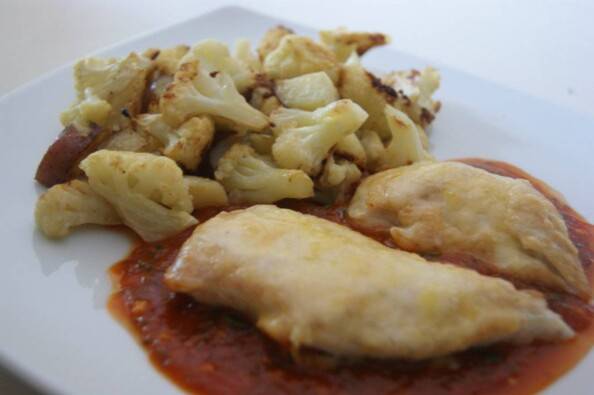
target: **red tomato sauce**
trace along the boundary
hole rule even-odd
[[[523,346],[498,345],[474,349],[447,357],[421,362],[364,360],[335,363],[315,351],[306,351],[303,356],[312,355],[311,363],[296,363],[286,349],[269,339],[244,318],[231,310],[203,305],[188,296],[170,291],[163,282],[164,271],[175,261],[178,250],[191,233],[190,229],[170,239],[156,243],[139,242],[129,256],[110,269],[116,289],[109,302],[110,309],[133,333],[159,371],[183,389],[192,393],[208,395],[255,394],[269,395],[286,394],[341,394],[374,395],[391,394],[424,395],[454,394],[507,395],[531,394],[546,387],[578,363],[594,345],[594,311],[591,306],[571,296],[542,289],[552,309],[561,314],[578,334],[572,341],[556,344],[539,343]],[[581,261],[592,283],[594,254],[594,227],[590,225],[544,184],[516,168],[505,163],[466,158],[466,163],[503,175],[528,179],[553,202],[565,219],[573,241],[579,249]],[[350,226],[344,214],[345,206],[324,207],[308,202],[285,202],[283,206]],[[433,258],[473,268],[491,275],[480,262],[468,257],[457,255],[443,256]],[[205,209],[195,213],[201,222],[217,214],[221,209]],[[367,232],[370,236],[392,247],[388,235],[378,232]]]

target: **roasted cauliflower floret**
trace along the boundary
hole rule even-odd
[[[385,149],[379,157],[375,170],[384,170],[390,168],[408,165],[419,161],[433,159],[423,147],[419,130],[420,129],[405,113],[387,105],[385,108],[385,114],[387,122],[392,134],[391,139]]]
[[[129,115],[134,115],[140,111],[144,92],[149,72],[152,70],[153,65],[151,61],[135,53],[133,53],[122,59],[104,59],[91,57],[81,60],[74,66],[75,84],[77,95],[77,100],[73,106],[77,106],[87,99],[94,98],[107,102],[111,107],[110,119],[108,120],[110,127],[117,130],[129,124],[128,116],[122,115],[123,110]],[[68,122],[69,115],[64,115],[62,120]]]
[[[160,111],[159,103],[161,98],[166,91],[167,87],[173,82],[173,75],[163,73],[157,69],[151,76],[151,77],[147,84],[147,88],[145,92],[144,105],[144,113],[159,113]]]
[[[249,105],[243,96],[239,94],[232,80],[226,73],[216,72],[210,74],[200,67],[197,61],[181,64],[173,82],[168,87],[160,102],[160,108],[166,122],[174,126],[180,125],[194,116],[208,114],[218,116],[250,129],[258,131],[268,126],[268,119],[264,114]]]
[[[257,154],[252,147],[245,144],[235,144],[220,158],[215,174],[216,179],[222,183],[226,190],[232,203],[272,203],[282,199],[289,198],[301,199],[313,196],[313,181],[301,170],[278,169],[268,157]]]
[[[243,92],[255,82],[255,75],[248,65],[233,57],[231,55],[226,45],[216,40],[208,39],[200,42],[191,48],[181,61],[182,64],[197,60],[201,67],[209,73],[220,72],[225,73],[231,77],[238,91]]]
[[[249,67],[252,71],[257,72],[262,72],[262,64],[259,58],[252,50],[250,41],[246,39],[240,39],[236,41],[234,49],[233,57]]]
[[[152,68],[151,61],[135,53],[130,53],[127,57],[119,60],[114,58],[107,59],[91,57],[81,60],[74,66],[75,86],[79,101],[83,99],[85,90],[89,89],[95,95],[111,103],[113,107],[119,109],[126,108],[131,112],[136,108],[141,98],[147,74]]]
[[[255,153],[261,155],[265,158],[271,158],[272,152],[272,148],[275,138],[271,131],[264,131],[266,132],[250,133],[243,135],[233,134],[219,141],[209,150],[209,162],[212,168],[217,168],[219,159],[235,144],[244,144],[254,149]]]
[[[184,176],[184,181],[192,198],[193,208],[196,209],[207,207],[225,206],[228,205],[228,199],[224,187],[218,182],[214,180],[206,178],[193,176]]]
[[[390,42],[389,36],[381,33],[357,32],[350,32],[344,28],[339,28],[334,30],[328,30],[320,31],[319,35],[321,42],[331,48],[340,62],[345,62],[354,50],[360,57],[372,47],[384,45]]]
[[[202,154],[210,144],[213,138],[215,130],[213,121],[208,116],[194,117],[183,123],[179,128],[175,129],[169,126],[163,119],[162,114],[141,114],[137,119],[137,123],[140,129],[157,139],[161,144],[160,151],[166,156],[174,160],[188,170],[195,170],[201,162]]]
[[[211,143],[215,132],[213,120],[205,116],[192,118],[183,124],[173,133],[168,136],[168,140],[163,151],[163,154],[181,164],[188,170],[195,170],[201,162],[202,154]]]
[[[251,145],[245,141],[245,135],[241,135],[233,134],[216,142],[213,146],[209,151],[209,163],[212,169],[216,169],[221,158],[233,145],[238,144],[246,144]]]
[[[272,147],[272,153],[275,160],[281,167],[291,169],[300,169],[311,175],[315,175],[320,171],[322,162],[334,146],[346,136],[356,131],[363,123],[367,117],[366,111],[350,100],[340,100],[311,112],[293,109],[280,109],[270,115],[274,126],[273,131],[277,137]]]
[[[250,102],[251,105],[256,108],[260,111],[268,116],[274,111],[283,106],[280,101],[277,97],[273,95],[269,95],[265,90],[261,90],[260,88],[256,88],[253,92]]]
[[[146,57],[152,59],[155,66],[155,70],[150,75],[144,97],[145,112],[152,113],[159,113],[159,103],[160,99],[165,92],[168,85],[173,81],[173,77],[177,70],[181,60],[189,51],[190,47],[186,45],[179,45],[174,47],[163,49],[149,49],[142,54]]]
[[[257,75],[256,82],[250,93],[250,102],[251,106],[259,110],[268,116],[275,110],[282,106],[282,105],[275,92],[275,83],[264,75]]]
[[[338,142],[335,148],[336,153],[351,160],[356,164],[362,168],[366,166],[367,159],[365,149],[360,140],[357,134],[349,134]]]
[[[258,154],[267,155],[272,155],[272,146],[275,139],[274,135],[267,133],[249,133],[246,139],[250,146],[252,146]]]
[[[90,131],[91,123],[100,127],[105,126],[112,110],[111,105],[105,100],[99,98],[95,95],[93,95],[90,89],[86,89],[83,99],[76,103],[60,114],[60,121],[64,126],[73,125],[75,128],[83,133]]]
[[[330,154],[324,163],[323,168],[319,176],[315,181],[315,193],[314,200],[325,205],[328,205],[344,203],[351,195],[355,185],[361,179],[362,173],[358,166],[347,160]]]
[[[385,151],[385,147],[383,142],[379,135],[375,131],[369,130],[362,130],[357,132],[360,142],[364,149],[366,158],[366,164],[367,168],[372,169],[377,167],[381,157]]]
[[[352,189],[353,185],[361,179],[362,173],[358,166],[348,160],[342,159],[335,159],[334,155],[330,155],[328,159],[325,163],[321,175],[317,181],[317,188],[323,191],[325,200],[329,203],[334,202],[342,202],[346,197],[348,192]]]
[[[319,183],[322,188],[326,188],[335,187],[341,185],[351,185],[360,179],[362,174],[358,167],[353,163],[343,159],[336,160],[332,154],[328,159],[325,165],[321,176],[319,180]]]
[[[264,60],[268,54],[278,47],[281,40],[284,36],[290,35],[294,33],[292,30],[283,26],[279,25],[268,30],[260,41],[259,46],[257,51],[259,56],[261,60]]]
[[[341,97],[350,99],[361,106],[369,115],[363,127],[365,129],[370,129],[375,131],[384,139],[389,139],[391,135],[384,113],[384,109],[386,105],[400,106],[399,97],[394,89],[384,84],[376,77],[362,67],[356,54],[353,54],[343,66],[341,72],[341,83],[339,90]]]
[[[88,183],[76,179],[67,183],[55,185],[39,197],[35,211],[35,219],[38,227],[47,237],[58,238],[66,236],[75,227],[86,224],[111,225],[121,224],[121,221],[117,213],[108,202],[92,190]]]
[[[114,207],[123,223],[130,227],[146,241],[154,241],[169,237],[196,223],[196,219],[189,214],[193,208],[192,198],[188,191],[188,187],[184,180],[182,171],[171,159],[153,154],[102,150],[92,154],[82,161],[80,166],[87,176],[89,184],[94,191],[100,195]]]
[[[424,127],[431,123],[435,117],[441,106],[441,102],[433,100],[432,96],[439,87],[440,83],[440,76],[438,71],[434,68],[428,67],[421,71],[414,70],[393,72],[386,75],[382,78],[383,83],[393,88],[399,94],[405,97],[409,103],[402,108],[416,123]]]
[[[150,49],[144,52],[143,55],[148,58],[154,60],[155,67],[160,73],[173,76],[176,72],[182,58],[187,54],[190,49],[190,47],[186,45],[178,45],[178,46],[162,49]]]
[[[289,108],[294,108],[311,111],[335,101],[339,99],[339,94],[331,79],[323,72],[315,72],[288,79],[277,81],[275,91],[277,96],[284,105]]]
[[[279,45],[264,58],[263,65],[264,70],[272,79],[284,79],[296,77],[305,74],[321,71],[325,71],[334,82],[338,77],[338,64],[333,52],[329,49],[315,42],[308,37],[293,35],[286,35],[280,41]]]
[[[127,128],[113,134],[104,142],[99,147],[99,149],[103,149],[117,151],[144,152],[150,152],[157,151],[161,145],[160,142],[153,137],[147,134],[142,131],[129,128]]]

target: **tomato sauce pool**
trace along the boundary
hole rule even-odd
[[[474,349],[447,357],[421,362],[386,361],[370,360],[337,362],[314,351],[304,351],[301,363],[296,363],[288,351],[265,336],[244,318],[231,310],[203,305],[184,295],[171,292],[163,282],[164,271],[175,261],[178,250],[191,233],[191,229],[168,240],[157,243],[139,243],[128,257],[114,266],[111,271],[116,290],[109,301],[110,309],[135,335],[159,371],[186,391],[203,395],[242,394],[359,394],[379,395],[386,394],[427,395],[448,394],[504,394],[508,395],[531,394],[546,387],[578,363],[594,345],[594,312],[589,305],[573,297],[544,290],[550,307],[561,315],[576,330],[576,337],[570,341],[556,344],[539,343],[523,346],[498,345]],[[539,181],[507,163],[465,158],[465,163],[502,175],[528,179],[552,201],[563,216],[573,241],[580,251],[581,261],[592,284],[594,253],[594,228],[573,211],[559,196]],[[344,215],[344,206],[324,207],[304,202],[289,202],[284,206],[350,226]],[[444,255],[436,258],[491,274],[476,260],[460,255]],[[205,209],[196,213],[201,222],[215,215],[221,210]],[[367,235],[391,246],[387,235],[377,232]],[[516,283],[521,289],[525,285]]]

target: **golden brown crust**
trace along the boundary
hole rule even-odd
[[[574,333],[557,315],[551,312],[540,294],[516,290],[510,283],[450,265],[426,261],[419,256],[387,247],[344,226],[312,216],[269,205],[257,205],[247,209],[224,212],[198,226],[182,248],[175,264],[168,269],[165,280],[172,289],[190,294],[202,303],[232,307],[252,317],[258,327],[280,343],[288,343],[295,351],[304,346],[314,347],[334,354],[358,357],[421,359],[443,355],[476,345],[505,340],[522,343],[536,339],[557,340],[571,337]]]
[[[570,240],[567,229],[560,215],[553,205],[526,181],[499,176],[460,163],[450,162],[426,162],[411,166],[388,170],[367,178],[358,189],[349,208],[349,216],[362,225],[382,228],[388,230],[398,247],[421,253],[467,253],[483,261],[499,273],[534,285],[547,287],[575,294],[587,300],[592,293],[578,257],[577,250]]]
[[[268,30],[263,37],[257,50],[260,60],[264,60],[266,56],[276,48],[284,36],[295,33],[292,29],[279,25]]]

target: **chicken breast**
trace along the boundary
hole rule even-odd
[[[389,230],[393,239],[401,249],[422,253],[440,253],[461,252],[470,254],[486,263],[501,273],[531,284],[542,285],[572,293],[588,300],[591,295],[591,289],[580,262],[577,249],[570,240],[565,223],[555,206],[527,181],[500,176],[465,164],[453,162],[426,162],[377,173],[362,182],[355,194],[348,209],[348,214],[358,225],[369,228]]]
[[[175,263],[167,271],[165,278],[171,290],[187,293],[202,303],[226,306],[239,310],[251,317],[259,328],[272,338],[297,350],[304,345],[339,355],[361,357],[423,359],[460,351],[472,346],[501,341],[524,343],[536,339],[551,341],[569,338],[574,334],[558,315],[548,309],[545,301],[539,293],[518,291],[508,282],[447,264],[429,262],[414,254],[392,249],[344,226],[312,216],[266,204],[246,209],[222,213],[197,227],[193,234],[184,244]]]

